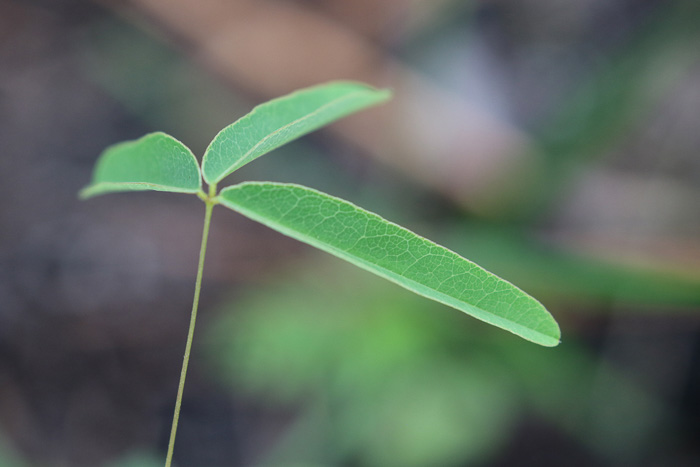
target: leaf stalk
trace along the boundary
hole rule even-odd
[[[205,214],[196,281],[192,308],[188,333],[183,360],[175,406],[166,458],[165,467],[171,467],[177,429],[178,425],[186,377],[191,353],[200,295],[206,251],[213,208],[218,203],[215,199],[216,189],[216,185],[212,184],[209,188],[209,196],[200,191],[197,195],[205,202]]]

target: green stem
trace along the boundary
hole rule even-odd
[[[185,382],[191,351],[196,321],[199,302],[205,257],[207,246],[210,225],[213,208],[216,203],[213,199],[216,192],[216,185],[211,185],[209,192],[209,197],[203,198],[206,207],[203,230],[195,288],[194,296],[188,333],[179,383],[170,436],[166,460],[165,467],[171,466],[176,435],[184,389]]]

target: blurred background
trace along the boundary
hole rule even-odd
[[[164,458],[188,323],[204,209],[196,197],[152,192],[114,195],[79,203],[76,194],[89,181],[94,162],[105,146],[158,130],[169,132],[201,155],[215,133],[266,99],[332,79],[356,79],[395,91],[391,103],[343,120],[248,165],[226,181],[267,180],[302,183],[349,200],[451,248],[523,288],[545,304],[562,326],[562,345],[545,349],[417,296],[225,210],[215,210],[205,272],[200,315],[175,452],[178,466],[700,466],[700,61],[700,3],[695,0],[352,0],[0,0],[0,466],[159,466]]]

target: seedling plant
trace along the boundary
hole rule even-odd
[[[161,132],[148,134],[137,140],[120,143],[107,148],[98,159],[91,183],[80,192],[81,199],[112,192],[151,190],[193,194],[204,202],[205,214],[193,303],[165,465],[171,466],[183,393],[196,322],[209,229],[214,206],[221,205],[293,238],[325,251],[423,296],[449,306],[543,346],[557,346],[560,338],[559,327],[549,312],[536,300],[515,286],[453,252],[349,202],[301,185],[270,182],[243,182],[218,190],[218,184],[234,171],[274,149],[347,115],[384,102],[390,98],[390,92],[354,82],[337,81],[300,90],[257,106],[248,114],[220,131],[206,149],[200,165],[191,150],[171,136]],[[209,188],[203,189],[202,178]]]

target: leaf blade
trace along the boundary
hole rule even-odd
[[[104,150],[96,164],[91,183],[80,191],[79,197],[83,199],[112,192],[151,190],[184,193],[196,193],[201,190],[201,173],[195,156],[185,145],[171,136],[161,132],[154,132],[146,135],[136,140],[128,141],[113,145]]]
[[[249,162],[291,141],[334,121],[357,111],[382,103],[390,97],[390,92],[386,90],[379,90],[360,83],[345,81],[336,81],[325,84],[302,89],[259,105],[246,115],[219,132],[211,142],[204,155],[202,163],[202,171],[205,181],[210,184],[214,184]]]
[[[541,304],[521,290],[453,252],[348,202],[300,185],[265,182],[246,182],[223,189],[218,198],[221,204],[282,233],[339,257],[391,281],[418,294],[453,307],[481,320],[506,330],[543,346],[554,346],[559,343],[560,333],[557,323]]]

